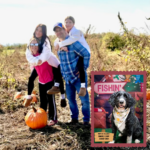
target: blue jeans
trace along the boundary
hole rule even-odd
[[[66,84],[66,90],[67,98],[69,101],[70,108],[71,112],[71,118],[77,120],[78,120],[79,111],[78,108],[76,100],[76,90],[78,94],[81,86],[81,83],[79,77],[74,83],[72,83]],[[82,105],[82,113],[84,117],[83,116],[83,121],[85,122],[89,122],[90,120],[90,109],[89,96],[87,91],[86,90],[86,95],[83,97],[80,96],[81,101]],[[86,87],[87,85],[87,74],[86,76]]]

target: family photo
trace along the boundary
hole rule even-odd
[[[75,20],[72,16],[68,16],[65,20],[65,26],[61,23],[56,23],[53,28],[53,32],[54,31],[57,38],[54,43],[54,47],[58,54],[59,59],[55,56],[51,50],[50,41],[48,36],[46,32],[47,30],[45,25],[41,24],[37,26],[26,51],[26,57],[28,61],[31,65],[31,74],[29,78],[28,85],[28,94],[25,99],[24,106],[28,107],[32,101],[33,97],[31,96],[34,86],[34,81],[37,76],[39,76],[39,83],[40,107],[46,111],[47,111],[47,104],[48,106],[48,126],[56,125],[57,121],[57,110],[55,102],[55,94],[61,93],[61,107],[66,107],[67,102],[66,101],[66,96],[69,103],[71,114],[71,124],[78,123],[78,118],[79,112],[78,107],[76,101],[76,91],[81,99],[82,106],[83,120],[83,125],[89,125],[90,117],[90,107],[89,96],[87,90],[87,75],[86,71],[89,66],[90,54],[90,49],[81,31],[77,30],[74,26]],[[64,89],[63,78],[66,84]],[[86,50],[85,46],[88,48]]]
[[[89,150],[106,149],[110,150],[131,149],[143,147],[148,149],[150,145],[150,51],[150,12],[148,0],[133,2],[135,1],[109,1],[95,0],[91,1],[87,0],[78,1],[60,0],[21,0],[8,0],[0,1],[0,16],[1,20],[0,31],[0,150],[80,150],[85,149]]]

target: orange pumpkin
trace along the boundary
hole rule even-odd
[[[38,99],[37,101],[37,98],[35,94],[30,95],[32,96],[32,103],[37,103]]]
[[[37,103],[38,99],[37,99],[36,95],[32,94],[31,97],[32,95],[32,102],[30,103]],[[24,99],[23,101],[23,105],[24,103],[26,99]]]
[[[32,90],[34,91],[31,93],[36,95],[36,91],[34,90]]]
[[[22,97],[22,93],[20,92],[16,92],[14,98],[15,99],[20,99]]]
[[[39,129],[45,127],[47,124],[47,114],[44,109],[40,108],[37,108],[37,109],[33,107],[31,108],[33,109],[29,110],[29,111],[25,117],[25,121],[27,125],[28,126],[33,129]]]
[[[146,95],[146,99],[149,100],[150,100],[150,90],[147,90]]]

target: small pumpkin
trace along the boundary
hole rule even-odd
[[[22,96],[22,92],[16,92],[14,96],[14,99],[20,99]]]
[[[150,90],[147,90],[146,95],[146,99],[149,100],[150,100]]]
[[[36,91],[34,90],[32,90],[34,91],[31,93],[36,95]]]
[[[37,108],[37,109],[34,107],[33,106],[31,110],[29,110],[29,111],[25,117],[25,121],[27,125],[28,126],[33,129],[39,129],[45,127],[47,124],[47,114],[44,109],[40,108]]]
[[[32,95],[32,99],[31,103],[37,103],[38,99],[37,99],[36,95],[32,94],[31,97]],[[24,98],[23,103],[23,105],[26,99]]]
[[[37,101],[37,98],[35,94],[30,95],[32,96],[32,103],[37,103],[38,99]]]

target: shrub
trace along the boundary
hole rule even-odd
[[[116,49],[122,49],[124,47],[125,43],[125,42],[122,36],[118,34],[110,32],[106,33],[108,34],[105,34],[102,40],[103,46],[107,48],[112,50],[113,51]]]

